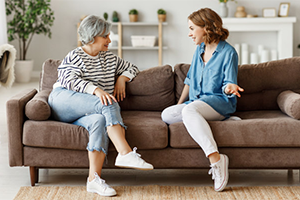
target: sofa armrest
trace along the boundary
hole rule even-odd
[[[22,142],[23,126],[24,123],[26,118],[25,115],[25,106],[29,100],[33,98],[37,92],[37,90],[35,89],[28,89],[14,96],[10,99],[7,101],[6,106],[7,120],[8,134],[8,138],[9,160],[9,165],[12,166],[22,166],[23,164],[23,146]]]

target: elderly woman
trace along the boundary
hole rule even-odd
[[[111,196],[116,195],[116,191],[107,185],[104,180],[100,178],[102,167],[108,150],[109,138],[116,148],[118,155],[115,162],[116,166],[121,167],[148,170],[154,169],[152,165],[144,161],[136,151],[136,147],[132,150],[125,138],[125,128],[120,112],[120,108],[117,102],[122,100],[126,97],[125,90],[126,82],[130,81],[138,74],[139,70],[135,65],[123,60],[112,53],[108,50],[108,46],[111,41],[109,37],[111,24],[96,16],[90,15],[81,22],[78,32],[83,46],[75,49],[68,53],[58,68],[58,80],[54,85],[48,101],[55,119],[64,122],[70,123],[81,126],[88,130],[89,134],[89,142],[87,146],[89,161],[89,176],[87,180],[87,191],[97,193],[103,196]],[[119,78],[115,81],[116,75]]]
[[[222,27],[222,20],[217,13],[207,7],[194,12],[188,17],[189,35],[197,46],[191,65],[184,83],[185,85],[177,105],[166,108],[162,113],[162,118],[166,123],[170,124],[182,121],[191,137],[195,140],[202,149],[209,160],[211,164],[211,168],[209,172],[214,180],[214,187],[216,191],[221,191],[226,187],[229,176],[228,172],[229,158],[224,154],[219,154],[218,148],[207,120],[217,121],[227,119],[231,113],[235,113],[236,105],[236,96],[240,97],[239,92],[244,90],[237,85],[238,56],[235,50],[230,44],[225,41],[229,34],[228,30]]]

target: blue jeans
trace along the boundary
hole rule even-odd
[[[109,139],[107,134],[106,127],[109,126],[119,124],[123,127],[126,128],[124,124],[120,113],[120,109],[119,104],[115,102],[106,106],[102,104],[100,100],[97,96],[73,91],[60,87],[53,89],[49,96],[48,102],[51,108],[52,114],[55,120],[63,122],[70,123],[81,126],[88,130],[89,134],[89,142],[87,146],[87,151],[103,151],[106,155],[108,151]]]

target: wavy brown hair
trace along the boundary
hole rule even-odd
[[[229,36],[229,32],[227,29],[223,28],[223,23],[221,17],[215,12],[209,8],[204,8],[194,12],[188,16],[188,19],[192,21],[195,25],[205,28],[204,43],[209,44],[213,43],[217,43],[221,40],[225,40]]]

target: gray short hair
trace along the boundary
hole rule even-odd
[[[80,24],[79,28],[78,29],[79,38],[83,45],[91,43],[91,45],[94,41],[94,37],[99,36],[105,37],[105,36],[109,34],[111,27],[111,23],[108,22],[104,20],[97,16],[93,15],[88,15],[90,16],[85,17]]]

